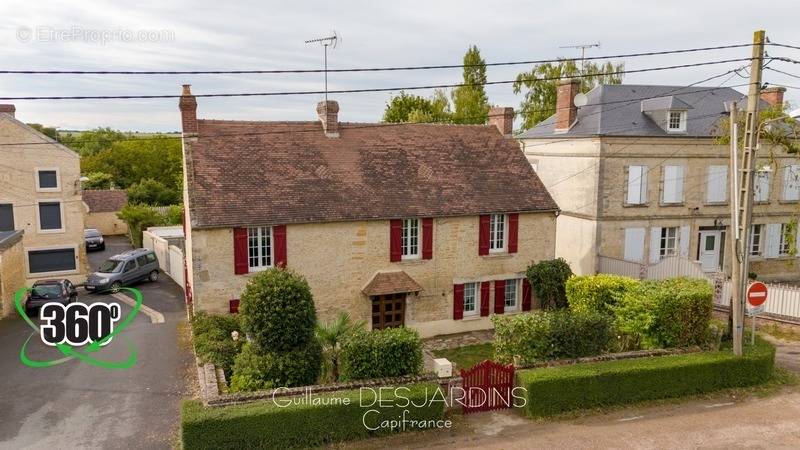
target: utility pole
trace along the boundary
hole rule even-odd
[[[742,355],[742,343],[743,321],[742,311],[739,305],[741,283],[742,257],[741,234],[738,214],[739,196],[739,167],[737,107],[737,102],[732,102],[730,109],[730,170],[731,213],[731,225],[732,235],[729,239],[732,257],[731,270],[732,285],[729,320],[729,329],[734,349],[734,355]]]
[[[752,217],[753,193],[753,185],[758,141],[759,119],[759,105],[764,53],[765,33],[762,29],[754,32],[750,73],[750,78],[744,135],[744,145],[741,168],[741,180],[736,214],[733,225],[738,224],[736,240],[742,244],[737,250],[742,257],[737,279],[731,280],[736,294],[730,307],[734,309],[733,316],[735,322],[737,317],[744,318],[745,295],[749,273],[749,262],[750,232]],[[743,323],[734,324],[733,339],[734,355],[742,356]],[[736,271],[732,271],[732,275],[737,275]],[[737,262],[734,254],[734,265]]]

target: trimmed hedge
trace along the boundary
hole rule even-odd
[[[194,313],[192,321],[193,342],[197,356],[204,363],[212,363],[225,371],[226,377],[230,377],[235,357],[241,350],[244,340],[244,334],[236,316],[232,315],[215,315],[200,311]],[[231,333],[238,330],[241,338],[234,342]]]
[[[546,416],[574,410],[615,405],[704,393],[727,388],[756,385],[769,379],[773,372],[775,348],[766,341],[758,340],[755,347],[746,346],[743,358],[736,358],[729,349],[718,351],[583,364],[518,371],[517,385],[526,388],[527,402],[525,408],[526,415],[533,417]]]
[[[184,449],[303,448],[403,431],[403,425],[370,430],[381,425],[384,420],[402,420],[405,411],[405,419],[428,422],[424,424],[405,423],[405,429],[431,428],[429,421],[442,421],[444,416],[444,394],[435,383],[423,383],[395,389],[381,391],[380,399],[384,401],[385,407],[379,407],[376,401],[377,388],[315,395],[310,397],[329,404],[310,404],[307,396],[294,398],[306,401],[301,404],[294,404],[290,398],[275,398],[276,402],[292,403],[285,407],[280,407],[271,399],[250,404],[205,408],[199,400],[183,401],[181,415],[181,438]],[[349,405],[343,404],[343,399],[349,399]],[[336,404],[330,404],[333,399],[340,399]]]
[[[389,328],[370,331],[358,330],[351,334],[342,344],[340,360],[340,380],[352,380],[376,378],[396,377],[421,374],[423,364],[422,341],[417,331],[410,328]]]
[[[587,312],[594,311],[606,314],[613,315],[613,307],[617,304],[619,297],[639,285],[639,280],[623,276],[607,274],[599,274],[587,276],[573,276],[566,281],[565,289],[569,308],[577,312]]]
[[[280,352],[267,352],[261,351],[251,343],[245,344],[240,353],[236,356],[230,380],[230,390],[234,392],[253,391],[281,387],[295,387],[315,384],[319,375],[322,362],[322,351],[320,345],[315,339],[306,345],[290,351]]]

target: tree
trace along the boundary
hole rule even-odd
[[[798,154],[800,150],[800,124],[797,119],[785,114],[786,105],[774,105],[759,110],[759,141],[769,143],[770,159],[774,159],[774,149],[779,148],[789,153]],[[719,121],[714,130],[715,134],[719,135],[718,143],[722,145],[730,145],[730,120],[728,116]],[[741,108],[737,114],[738,136],[738,141],[741,145],[745,142],[744,138],[746,114]]]
[[[133,184],[146,179],[152,179],[160,182],[165,186],[180,192],[180,182],[182,178],[182,153],[180,140],[165,135],[157,135],[146,138],[125,140],[114,142],[109,148],[81,158],[81,169],[83,173],[100,172],[110,174],[115,186],[126,189]]]
[[[130,241],[136,247],[142,247],[142,231],[151,226],[156,226],[167,225],[165,217],[149,205],[133,204],[129,203],[117,213],[117,217],[128,225]]]
[[[138,203],[159,206],[165,206],[178,204],[181,200],[181,193],[177,191],[174,187],[167,187],[161,182],[152,178],[148,178],[140,181],[129,186],[127,190],[128,198],[131,203]]]
[[[54,127],[47,127],[37,123],[29,123],[28,125],[32,128],[49,137],[54,140],[58,140],[58,130]]]
[[[90,172],[83,175],[89,180],[82,182],[82,187],[89,190],[100,189],[111,189],[112,185],[112,178],[113,178],[110,174],[101,172]]]
[[[565,289],[566,282],[573,274],[569,265],[562,257],[557,259],[548,260],[533,264],[528,267],[526,272],[526,276],[531,285],[533,290],[542,303],[542,308],[551,308],[555,309],[568,307],[568,304]]]
[[[524,98],[520,105],[521,109],[520,114],[523,118],[522,129],[530,129],[556,112],[557,87],[559,80],[581,74],[581,92],[587,92],[599,84],[622,84],[622,74],[618,73],[624,69],[624,63],[615,64],[610,62],[596,64],[590,61],[586,61],[582,71],[573,60],[563,59],[556,63],[545,63],[536,65],[529,71],[518,74],[513,85],[514,94],[518,94],[525,90]]]
[[[352,322],[348,313],[342,311],[333,321],[322,324],[318,324],[315,331],[317,338],[322,346],[327,366],[329,370],[331,381],[336,382],[339,378],[339,365],[342,341],[348,336],[356,330],[365,328],[366,321]]]
[[[130,139],[132,135],[129,133],[124,133],[107,127],[71,134],[63,134],[61,137],[61,142],[76,151],[83,156],[90,156],[103,151],[111,149],[113,144],[126,139]]]
[[[384,112],[383,121],[389,123],[417,123],[450,122],[451,113],[449,104],[446,94],[441,90],[436,90],[431,98],[427,98],[407,93],[402,91],[396,96],[391,97]]]
[[[463,86],[456,87],[451,94],[454,107],[452,118],[453,123],[460,124],[485,124],[488,117],[489,105],[484,86],[487,79],[485,62],[481,57],[479,49],[474,44],[466,52],[463,59]]]

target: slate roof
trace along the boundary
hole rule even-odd
[[[411,277],[405,271],[397,271],[393,272],[380,272],[376,274],[363,290],[363,293],[369,296],[411,292],[418,292],[422,291],[422,287]]]
[[[728,104],[733,101],[739,102],[741,110],[745,107],[745,95],[729,87],[701,87],[642,85],[599,85],[587,93],[587,105],[578,109],[577,121],[567,133],[554,133],[554,115],[522,134],[518,138],[541,138],[591,136],[681,136],[702,137],[717,136],[716,126],[722,117],[728,114]],[[674,105],[676,109],[687,110],[687,133],[668,133],[642,111],[642,101],[650,108],[669,107]]]
[[[492,212],[526,212],[556,210],[557,206],[529,164],[515,140],[504,138],[493,125],[407,124],[339,124],[339,138],[326,138],[320,122],[257,122],[198,120],[197,142],[186,141],[187,163],[190,167],[188,187],[192,227],[202,228],[415,217],[475,215]]]
[[[82,190],[82,196],[83,200],[89,208],[89,212],[116,212],[121,210],[127,202],[127,192],[124,190]]]

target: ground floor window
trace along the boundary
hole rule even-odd
[[[404,326],[405,309],[406,297],[406,293],[397,293],[393,294],[371,296],[372,306],[372,329],[379,329]]]
[[[75,248],[68,248],[64,249],[33,250],[28,251],[28,260],[29,272],[32,274],[53,272],[72,271],[76,271]]]
[[[789,226],[786,224],[782,224],[780,232],[779,249],[779,256],[786,256],[790,254],[790,243]]]
[[[665,227],[661,229],[661,233],[660,246],[659,251],[662,258],[675,255],[677,251],[677,243],[678,227]]]
[[[463,312],[464,316],[475,315],[477,314],[479,310],[478,287],[480,283],[472,282],[474,283],[464,283],[464,305]]]
[[[752,225],[751,229],[750,240],[750,255],[755,256],[760,256],[762,248],[763,225],[758,224],[756,225]]]
[[[504,308],[506,312],[518,310],[518,290],[519,280],[515,279],[505,280],[504,301]]]

